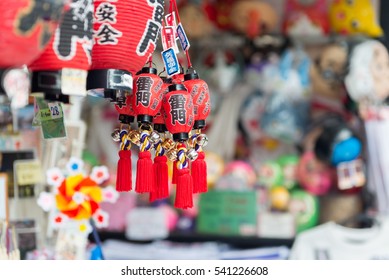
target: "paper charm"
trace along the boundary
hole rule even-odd
[[[90,220],[92,219],[95,225],[100,228],[108,225],[109,214],[100,209],[100,202],[106,202],[115,203],[119,195],[111,185],[103,189],[100,185],[107,181],[110,176],[107,166],[97,166],[92,169],[89,175],[84,170],[84,162],[77,158],[71,158],[66,165],[66,169],[63,171],[56,167],[47,171],[47,183],[54,189],[50,192],[43,192],[39,195],[37,203],[45,212],[51,212],[50,225],[55,229],[65,228],[72,229],[76,229],[83,233],[89,234],[92,230]]]

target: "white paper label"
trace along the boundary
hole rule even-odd
[[[258,215],[258,236],[265,238],[293,238],[295,234],[295,220],[294,216],[290,213],[279,213],[265,212]]]
[[[61,90],[63,94],[69,95],[86,96],[87,92],[86,89],[86,85],[87,71],[83,70],[67,68],[63,68],[61,74]]]

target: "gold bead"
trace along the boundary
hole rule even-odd
[[[164,154],[169,158],[169,160],[173,161],[173,162],[177,160],[177,151],[174,149],[172,149],[168,151]]]
[[[136,130],[133,130],[129,132],[128,137],[129,140],[136,145],[140,146],[140,132]]]
[[[168,151],[174,149],[176,144],[172,139],[168,138],[167,138],[163,141],[162,146],[166,151]]]

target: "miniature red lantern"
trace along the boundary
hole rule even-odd
[[[2,19],[0,22],[0,46],[1,50],[0,63],[0,68],[18,67],[24,65],[28,65],[41,54],[48,43],[54,32],[60,22],[61,16],[64,9],[64,0],[2,0],[0,3],[0,9],[2,12]]]
[[[126,92],[131,92],[132,88],[132,77],[138,70],[142,68],[154,51],[155,49],[164,13],[164,0],[156,0],[152,1],[148,0],[119,0],[115,1],[109,0],[94,0],[94,13],[95,17],[94,28],[94,43],[92,57],[92,65],[88,75],[87,89],[92,93],[109,99],[114,102]]]
[[[157,75],[157,70],[154,68],[144,67],[134,80],[133,87],[133,94],[132,103],[134,111],[137,117],[137,122],[144,124],[151,124],[155,115],[159,112],[162,104],[163,91],[162,93],[163,80]]]
[[[81,95],[86,94],[86,75],[91,63],[92,37],[93,5],[91,0],[73,0],[70,4],[69,8],[65,13],[62,20],[50,42],[41,55],[33,62],[28,66],[32,71],[32,92],[43,92],[46,99],[61,101],[65,103],[69,102],[69,95]]]
[[[154,116],[153,121],[154,126],[154,130],[160,133],[164,133],[168,131],[167,130],[165,123],[164,110],[163,112],[162,102],[161,104],[160,111]],[[168,92],[168,88],[171,84],[172,80],[169,78],[162,78],[163,82],[162,89],[161,87],[162,100],[164,97]]]
[[[184,84],[188,91],[191,95],[193,100],[194,111],[195,121],[193,127],[195,129],[200,129],[204,128],[206,123],[206,119],[210,113],[211,108],[209,90],[207,83],[204,80],[200,79],[197,73],[191,73],[185,75],[184,80],[185,80]]]
[[[193,102],[190,95],[186,89],[183,84],[173,84],[168,87],[168,92],[164,98],[163,107],[165,114],[165,124],[169,132],[173,135],[173,139],[176,141],[186,141],[189,137],[189,132],[192,130],[194,122]]]
[[[201,134],[200,130],[205,127],[206,119],[210,113],[211,106],[208,86],[206,82],[199,78],[198,74],[196,72],[192,73],[185,74],[185,80],[184,84],[191,95],[193,99],[195,120],[193,128],[197,130],[191,137],[192,146],[199,156],[193,162],[191,166],[191,171],[194,187],[194,193],[201,193],[207,191],[207,168],[205,160],[205,154],[202,150],[202,147],[207,144],[207,138],[205,134]]]
[[[125,104],[124,105],[121,101],[117,104],[115,104],[115,108],[116,110],[119,114],[119,119],[120,123],[129,125],[134,121],[135,117],[135,113],[132,106],[132,97],[131,95],[127,95],[125,100]]]
[[[173,136],[173,140],[177,142],[177,154],[175,163],[176,167],[176,190],[175,207],[185,209],[193,207],[193,182],[189,167],[189,160],[187,156],[187,150],[185,142],[189,137],[189,133],[192,129],[194,122],[193,102],[191,96],[188,92],[183,84],[173,84],[168,87],[168,92],[164,98],[163,107],[165,114],[165,124],[168,130]]]

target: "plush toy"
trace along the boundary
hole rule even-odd
[[[327,9],[327,0],[286,0],[285,13],[283,25],[283,29],[284,33],[290,36],[320,36],[328,34],[330,28],[329,23]]]
[[[231,8],[230,17],[230,23],[233,30],[239,33],[244,35],[249,38],[254,38],[261,34],[265,34],[272,33],[276,30],[278,23],[279,19],[277,14],[273,6],[263,1],[257,0],[242,0],[234,2]]]
[[[330,22],[332,30],[336,33],[344,35],[364,35],[374,37],[379,37],[383,35],[383,30],[379,25],[377,21],[376,14],[371,0],[334,0],[331,4],[329,14],[330,18]]]
[[[345,112],[343,106],[343,100],[346,95],[343,86],[343,80],[345,76],[348,52],[348,47],[346,43],[340,42],[331,42],[324,46],[319,55],[314,59],[314,63],[311,64],[309,77],[310,76],[312,94],[311,109],[313,119],[324,114],[332,113],[344,116]]]
[[[368,40],[355,46],[351,53],[350,57],[349,70],[345,79],[345,83],[348,94],[353,100],[359,104],[359,112],[364,119],[370,118],[369,114],[375,113],[368,109],[369,106],[373,106],[382,105],[389,95],[389,56],[386,47],[378,41],[374,40]]]

